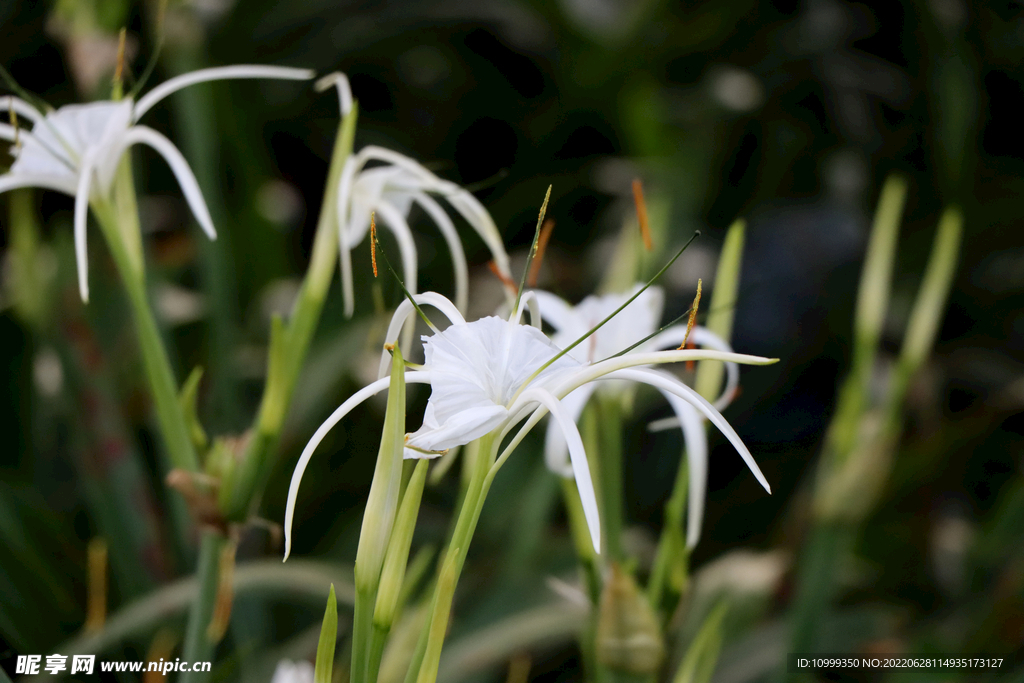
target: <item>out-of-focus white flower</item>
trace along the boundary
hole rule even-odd
[[[278,664],[272,678],[271,683],[313,683],[315,668],[310,662],[304,661],[299,661],[281,660]]]
[[[435,292],[412,297],[420,306],[432,306],[444,314],[452,324],[423,338],[425,362],[421,369],[406,371],[406,382],[431,384],[431,393],[421,428],[406,436],[406,457],[431,457],[489,434],[494,435],[496,446],[524,418],[527,422],[507,445],[498,460],[502,462],[536,423],[549,412],[566,440],[571,470],[577,485],[595,550],[599,550],[600,532],[597,503],[582,441],[574,420],[561,401],[573,391],[601,379],[619,379],[648,384],[692,406],[721,429],[748,462],[754,462],[733,429],[710,403],[670,375],[638,366],[703,359],[759,364],[772,363],[770,359],[706,350],[638,352],[587,364],[564,353],[541,332],[536,295],[528,291],[509,320],[491,316],[467,323],[452,302]],[[329,430],[357,405],[388,387],[391,378],[383,376],[346,400],[316,432],[302,453],[291,480],[285,514],[286,558],[290,548],[291,526],[300,480],[313,452]],[[412,304],[406,300],[397,309],[386,336],[386,342],[394,342],[413,310]],[[528,305],[534,327],[518,323]],[[755,474],[769,488],[754,464]]]
[[[139,118],[160,101],[174,92],[190,85],[214,80],[263,78],[301,80],[313,78],[313,71],[286,67],[238,65],[200,70],[173,78],[155,88],[135,102],[129,99],[66,106],[47,112],[41,112],[24,100],[11,96],[0,98],[0,112],[11,112],[31,124],[31,131],[0,123],[0,138],[12,142],[11,153],[15,160],[8,173],[0,176],[0,192],[23,187],[36,187],[58,191],[75,197],[74,228],[79,287],[83,301],[88,301],[86,224],[89,202],[109,198],[117,168],[124,153],[133,145],[145,143],[165,159],[180,184],[186,200],[203,230],[213,240],[216,236],[210,215],[195,177],[181,153],[166,137],[151,128],[137,124]]]
[[[345,312],[350,317],[354,310],[351,252],[368,236],[371,211],[392,232],[399,246],[405,285],[414,295],[417,290],[417,252],[408,217],[413,205],[418,205],[441,232],[451,254],[455,279],[455,305],[461,311],[465,311],[468,297],[468,270],[464,250],[451,217],[438,201],[437,197],[443,198],[478,234],[490,251],[498,270],[505,276],[509,275],[509,261],[496,225],[484,206],[469,192],[451,181],[443,180],[408,156],[371,144],[348,158],[342,172],[337,194],[340,264]],[[340,107],[343,115],[351,109],[352,99],[347,79],[341,74],[331,74],[318,81],[318,88],[337,86]],[[384,165],[366,167],[370,162],[380,162]]]
[[[579,361],[592,363],[618,354],[649,337],[625,355],[678,347],[686,338],[686,324],[673,325],[655,334],[661,319],[664,295],[660,288],[652,286],[643,291],[635,300],[581,344],[568,352]],[[676,393],[660,386],[658,388],[672,407],[685,441],[689,470],[688,485],[687,544],[691,549],[699,539],[706,493],[708,464],[708,444],[703,419],[692,403],[680,399]],[[588,296],[575,307],[551,293],[536,291],[541,316],[556,330],[552,341],[563,349],[592,329],[621,306],[643,286],[638,283],[630,293]],[[606,381],[583,385],[562,399],[563,406],[574,421],[578,421],[594,391],[621,391],[629,387],[627,382]],[[563,476],[572,476],[563,431],[552,424],[546,434],[545,455],[548,468]],[[689,340],[696,345],[729,353],[733,350],[728,343],[705,328],[697,326],[690,331]],[[713,405],[720,412],[731,402],[738,385],[738,365],[726,362],[727,378],[723,392]],[[757,465],[745,449],[738,449],[741,456],[760,483],[768,490],[768,485]],[[683,385],[679,379],[664,371],[648,369],[648,373],[657,373],[663,383]]]

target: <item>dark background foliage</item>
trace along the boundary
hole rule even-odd
[[[704,231],[689,272],[669,281],[669,316],[684,310],[727,226],[739,215],[750,220],[733,341],[737,350],[782,358],[775,367],[744,370],[742,397],[727,413],[775,488],[767,498],[723,439],[714,439],[704,537],[693,559],[695,567],[737,546],[799,548],[809,475],[850,358],[852,313],[863,249],[878,190],[888,173],[900,172],[910,183],[884,351],[896,353],[941,210],[952,203],[963,207],[966,232],[957,276],[934,354],[910,398],[906,432],[886,494],[855,545],[868,576],[841,596],[846,606],[883,605],[901,614],[896,636],[913,640],[950,628],[1000,651],[1022,647],[1021,465],[1024,359],[1024,240],[1021,236],[1024,140],[1019,131],[1024,14],[1019,2],[965,3],[955,0],[863,4],[834,0],[629,3],[622,0],[337,2],[248,0],[177,7],[156,78],[197,66],[257,62],[345,71],[361,108],[356,145],[381,144],[421,159],[443,176],[472,187],[494,216],[511,251],[526,248],[543,190],[552,183],[555,230],[546,266],[548,286],[574,300],[593,290],[610,257],[592,245],[615,233],[629,210],[629,181],[638,174],[669,208],[667,241],[680,244],[696,227]],[[243,354],[265,343],[268,291],[304,270],[338,118],[334,97],[289,85],[234,83],[200,88],[191,109],[178,100],[151,113],[147,122],[175,139],[197,170],[222,236],[213,247],[196,238],[169,173],[157,163],[141,166],[153,266],[162,278],[205,292],[206,315],[171,329],[180,368],[204,363],[210,369],[201,404],[204,420],[216,434],[244,429],[259,399],[261,355]],[[0,317],[4,386],[0,418],[8,446],[0,461],[0,513],[7,528],[27,530],[42,570],[9,553],[3,561],[1,634],[12,651],[51,649],[82,623],[84,544],[97,530],[73,453],[95,436],[74,395],[45,399],[35,385],[40,351],[53,345],[18,321],[9,308]],[[473,553],[484,590],[495,573],[519,587],[571,563],[555,489],[532,454],[503,472]],[[82,325],[102,362],[77,380],[87,389],[106,376],[111,411],[125,414],[122,437],[139,458],[161,510],[157,463],[131,339],[113,273],[96,238],[92,250],[100,293],[86,311],[70,294],[59,297],[57,336]],[[349,559],[373,462],[348,453],[375,450],[374,419],[355,419],[334,431],[303,492],[297,546],[300,553]],[[51,3],[5,0],[0,7],[0,60],[20,82],[56,106],[106,94],[104,84],[85,94],[74,86],[71,41],[60,37]],[[316,422],[359,384],[360,341],[331,356],[335,337],[356,336],[331,300],[310,363],[322,362],[323,381],[293,421],[262,512],[278,522],[293,458]],[[627,503],[633,523],[656,531],[675,467],[679,436],[647,433],[639,419],[631,429]],[[126,25],[137,43],[136,74],[154,48],[151,7],[93,1],[100,30]],[[976,559],[949,583],[934,531],[951,518],[972,529]],[[451,291],[448,258],[426,238],[419,238],[426,288]],[[57,242],[69,231],[70,199],[39,195],[44,236]],[[429,492],[425,537],[440,536],[454,487]],[[532,537],[517,524],[529,504],[543,511]],[[153,571],[156,580],[185,571],[188,552]],[[472,237],[466,250],[479,266],[488,256]],[[369,265],[357,256],[357,283],[370,282]],[[362,305],[355,330],[366,330],[373,308]],[[641,401],[645,419],[662,415],[665,407]],[[789,597],[783,584],[773,612],[782,615]],[[543,530],[547,521],[561,535],[561,546]],[[298,617],[278,615],[281,634]]]

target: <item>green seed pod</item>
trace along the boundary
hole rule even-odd
[[[639,675],[655,674],[659,669],[665,656],[665,648],[656,617],[645,595],[639,591],[633,578],[614,563],[601,595],[596,634],[596,655],[598,663],[609,668]]]

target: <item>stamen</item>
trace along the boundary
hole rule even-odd
[[[686,362],[686,370],[689,372],[693,372],[697,363],[693,360],[691,360]],[[691,340],[689,341],[684,341],[685,346],[686,350],[695,350],[697,347],[695,343]]]
[[[696,294],[693,304],[691,308],[686,330],[683,341],[678,350],[683,350],[686,346],[687,340],[694,326],[699,305],[702,289],[702,280],[698,278],[698,282]]]
[[[550,197],[552,186],[549,185],[539,213],[536,225],[535,234],[520,283],[517,292],[516,300],[512,309],[513,313],[518,310],[520,301],[527,282],[527,277],[534,259],[537,253],[542,227]]]
[[[410,434],[405,434],[405,440],[404,447],[410,450],[420,453],[428,455],[442,456],[448,453],[450,449],[436,450],[430,450],[410,445],[408,442],[409,440]]]
[[[160,0],[158,3],[154,32],[156,39],[156,43],[152,53],[148,62],[140,77],[136,80],[132,89],[129,94],[130,99],[136,99],[147,81],[152,74],[156,65],[163,46],[164,38],[164,29],[166,12],[168,0]]]
[[[371,232],[371,240],[375,249],[379,249],[385,265],[397,282],[404,295],[409,301],[422,320],[432,329],[437,330],[415,300],[415,298],[408,290],[405,286],[401,278],[394,269],[387,257],[386,252],[380,244],[374,228]],[[371,213],[371,225],[373,225],[373,216]]]
[[[543,224],[537,246],[537,252],[532,263],[531,263],[527,280],[527,286],[532,287],[536,286],[540,268],[546,248],[555,224],[554,219],[548,218]]]
[[[126,39],[126,27],[122,27],[119,33],[119,38],[115,71],[112,86],[112,100],[119,101],[123,98],[123,80],[125,61]]]
[[[502,283],[509,291],[511,293],[516,293],[516,284],[509,276],[502,272],[497,264],[494,260],[488,261],[488,268]]]
[[[16,150],[20,150],[20,140],[18,118],[12,102],[8,109],[10,121],[10,124],[14,130],[14,135],[13,146]]]
[[[638,178],[633,180],[632,185],[635,207],[639,225],[645,248],[648,252],[653,250],[653,243],[649,226],[647,208],[645,203],[641,181]]]
[[[370,230],[371,244],[371,259],[373,272],[375,279],[378,275],[377,261],[376,254],[376,244],[377,242],[375,220],[375,212],[371,212]]]

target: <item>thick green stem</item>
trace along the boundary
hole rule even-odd
[[[129,295],[147,377],[151,389],[160,427],[172,466],[192,472],[199,470],[198,459],[189,432],[188,426],[178,398],[177,384],[159,328],[148,300],[144,273],[138,259],[132,255],[122,235],[138,230],[137,214],[132,215],[129,211],[115,211],[112,205],[96,201],[93,208]],[[124,221],[133,221],[134,225],[124,226]]]
[[[333,277],[338,246],[338,235],[336,199],[342,168],[352,150],[358,109],[354,107],[341,121],[335,144],[309,266],[287,327],[281,334],[272,337],[269,351],[268,378],[253,435],[221,502],[222,512],[232,521],[244,521],[263,482],[268,475],[281,430],[296,383],[322,312],[324,303]]]
[[[606,556],[610,562],[623,560],[622,533],[624,522],[623,483],[622,424],[621,405],[617,396],[609,396],[598,392],[600,443],[597,453],[600,460],[600,481],[603,503],[601,521],[605,532]]]
[[[465,561],[471,539],[476,527],[486,494],[494,475],[491,466],[496,452],[495,433],[480,438],[478,446],[477,456],[453,533],[441,566],[451,571],[450,581],[438,580],[433,596],[429,615],[406,676],[405,683],[431,683],[436,678],[437,668],[436,658],[443,644],[444,630],[436,626],[440,620],[447,620],[451,597],[449,591],[453,592]],[[432,671],[426,669],[433,660]]]
[[[367,681],[369,654],[371,642],[371,632],[373,628],[373,611],[376,599],[376,591],[361,590],[357,585],[354,607],[353,619],[351,669],[350,683],[363,683]]]
[[[208,637],[208,631],[215,607],[219,582],[219,567],[222,548],[226,542],[224,536],[214,530],[204,530],[201,540],[199,560],[197,575],[199,579],[199,593],[190,610],[186,630],[182,656],[184,660],[190,662],[211,661],[216,643]],[[190,672],[182,674],[182,683],[198,683],[208,678],[208,672]]]

